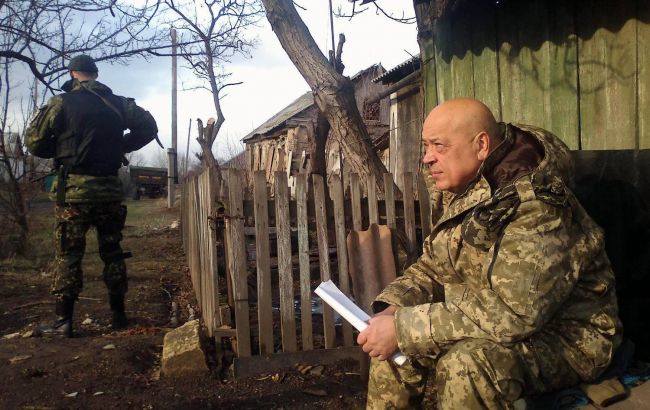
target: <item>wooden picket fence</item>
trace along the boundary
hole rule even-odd
[[[430,203],[424,182],[409,173],[403,175],[405,189],[400,200],[396,201],[392,174],[384,174],[384,195],[379,201],[373,184],[369,184],[367,198],[361,198],[362,188],[357,174],[351,174],[349,185],[349,198],[344,198],[344,188],[339,176],[332,176],[328,185],[321,176],[313,175],[311,185],[306,174],[297,175],[295,183],[295,198],[291,198],[286,171],[274,173],[274,197],[270,198],[265,171],[254,171],[252,199],[245,198],[248,190],[242,170],[224,170],[224,198],[217,198],[218,182],[213,171],[207,171],[186,181],[182,193],[182,210],[183,240],[194,288],[209,336],[218,337],[231,336],[239,361],[239,375],[273,370],[273,366],[281,366],[281,361],[274,362],[269,359],[289,354],[287,362],[306,359],[308,353],[323,353],[318,358],[322,363],[325,356],[331,361],[347,355],[338,351],[358,353],[351,326],[344,322],[337,338],[333,311],[326,305],[322,310],[322,320],[315,325],[312,309],[313,290],[320,281],[333,280],[345,294],[351,295],[346,238],[349,231],[366,229],[372,223],[388,225],[394,232],[402,231],[406,249],[394,257],[404,266],[421,248],[416,233],[419,225],[422,239],[428,236],[430,228]],[[217,246],[224,246],[225,262],[217,260]],[[312,272],[317,267],[321,277],[313,277]],[[225,266],[225,272],[219,272],[218,266]],[[233,311],[234,323],[228,316]],[[416,196],[427,200],[417,202]],[[249,294],[249,287],[257,293]],[[271,246],[274,239],[278,247]],[[218,212],[223,203],[223,213]]]
[[[214,171],[209,169],[202,173],[185,181],[181,191],[181,222],[183,245],[189,267],[192,284],[209,336],[215,336],[214,331],[222,326],[222,319],[219,308],[219,283],[217,263],[217,247],[215,232],[211,227],[214,223],[212,217],[216,212],[218,186],[219,182]]]

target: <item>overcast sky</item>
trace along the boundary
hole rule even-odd
[[[255,31],[259,45],[253,50],[249,59],[238,58],[226,68],[233,73],[230,81],[243,81],[242,85],[228,88],[222,107],[226,120],[213,150],[218,157],[227,157],[244,147],[238,142],[247,134],[309,89],[305,82],[288,58],[264,17]],[[344,75],[351,76],[372,64],[381,63],[387,70],[418,53],[415,24],[403,24],[392,21],[370,9],[352,19],[340,18],[334,20],[335,38],[342,32],[347,36],[343,52]],[[157,120],[160,138],[166,148],[171,146],[171,58],[158,58],[151,61],[133,61],[127,66],[99,63],[99,80],[112,88],[115,94],[134,97],[139,105],[150,111]],[[196,139],[196,118],[201,118],[204,122],[215,113],[209,93],[203,90],[178,91],[178,142],[179,154],[185,152],[190,117],[192,121],[190,152],[199,151]],[[308,9],[300,12],[314,38],[323,51],[330,48],[331,38],[329,26],[328,2],[324,0],[303,0],[300,4]],[[179,89],[185,84],[195,84],[189,71],[179,69]],[[157,144],[151,143],[142,150],[147,158],[156,158]],[[413,14],[413,8],[407,3],[405,11],[409,16]],[[344,7],[351,7],[349,1],[343,0],[339,3]]]

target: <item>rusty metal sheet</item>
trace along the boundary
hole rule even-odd
[[[371,224],[367,231],[351,231],[347,237],[347,246],[349,261],[349,271],[353,287],[352,293],[358,305],[368,313],[372,315],[371,304],[382,289],[396,278],[396,271],[391,243],[391,230],[384,225]]]

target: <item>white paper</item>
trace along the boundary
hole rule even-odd
[[[359,331],[363,331],[368,325],[367,323],[370,318],[370,316],[339,290],[337,286],[330,280],[321,283],[315,290],[315,293],[353,326]],[[398,351],[390,358],[397,364],[401,366],[406,360],[406,356]]]

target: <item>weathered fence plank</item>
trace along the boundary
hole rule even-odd
[[[637,4],[639,14],[637,22],[637,38],[638,44],[637,48],[638,56],[638,86],[637,90],[638,108],[637,118],[639,123],[638,127],[639,133],[639,149],[650,149],[650,2],[640,0]]]
[[[245,247],[242,184],[241,171],[234,169],[228,169],[229,215],[226,226],[228,234],[228,264],[233,286],[235,318],[237,337],[237,352],[240,357],[247,357],[251,355],[250,329],[249,307],[247,283],[247,272]]]
[[[408,264],[412,263],[414,258],[416,246],[416,234],[415,219],[413,187],[413,173],[405,173],[403,177],[404,182],[403,195],[404,217],[404,223],[408,244],[408,258],[409,256]]]
[[[429,200],[429,193],[421,173],[420,176],[417,180],[418,192],[418,196],[420,223],[421,228],[422,232],[422,239],[426,238],[430,235],[431,231],[431,208]]]
[[[389,173],[384,173],[384,192],[385,198],[386,220],[386,224],[391,230],[391,241],[394,257],[394,261],[397,271],[399,272],[400,263],[399,260],[399,255],[397,251],[397,230],[396,213],[394,191],[393,176]]]
[[[314,190],[315,214],[316,224],[321,280],[326,281],[331,279],[330,272],[326,208],[326,200],[323,177],[319,175],[312,175]],[[333,311],[328,305],[324,304],[323,309],[323,322],[325,345],[326,348],[333,348],[335,344],[336,335],[334,326]]]
[[[334,219],[335,227],[335,233],[337,249],[338,270],[339,278],[339,287],[343,293],[349,296],[351,295],[349,282],[348,257],[346,243],[346,235],[344,205],[344,199],[342,186],[342,182],[339,175],[332,175],[330,186],[330,196],[333,202]],[[343,325],[343,340],[345,346],[353,346],[353,333],[351,325],[346,322]],[[374,184],[369,184],[372,188],[374,191]]]
[[[361,197],[359,179],[359,175],[355,173],[350,174],[350,183],[351,205],[352,216],[353,226],[353,230],[358,231],[362,229],[362,218],[361,201]]]
[[[280,308],[282,341],[283,351],[288,352],[297,351],[297,348],[293,294],[292,259],[291,242],[291,235],[289,213],[288,190],[288,182],[286,173],[282,171],[275,171],[275,217],[277,236],[279,285],[280,295]]]
[[[376,189],[376,184],[369,183],[368,186],[368,198],[367,196],[368,206],[369,224],[379,224],[379,220],[377,200]]]
[[[311,298],[309,248],[308,225],[307,191],[308,187],[306,173],[302,173],[297,176],[296,187],[297,217],[298,243],[300,278],[301,306],[301,322],[302,350],[313,350]]]
[[[256,171],[254,174],[254,206],[256,255],[257,275],[257,284],[258,300],[257,307],[258,313],[259,347],[260,354],[269,354],[274,352],[272,302],[272,292],[269,235],[268,208],[268,196],[267,191],[266,176],[264,171]]]
[[[211,226],[208,224],[209,239],[208,244],[208,258],[210,270],[207,275],[211,278],[210,285],[211,283],[209,294],[212,300],[211,309],[213,318],[210,323],[212,327],[211,334],[213,334],[215,329],[221,326],[221,317],[219,313],[219,291],[217,245],[216,236],[216,232],[212,230]],[[210,168],[208,179],[208,199],[209,197],[208,212],[209,216],[216,217],[216,201],[218,198],[218,180],[215,169]]]

